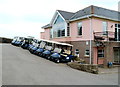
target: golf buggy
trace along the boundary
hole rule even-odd
[[[11,44],[17,46],[21,46],[22,43],[24,39],[24,37],[14,37],[13,42],[12,40]]]
[[[29,46],[33,40],[32,38],[24,38],[24,42],[23,40],[21,47],[24,49],[28,49],[29,47]]]
[[[35,40],[32,45],[29,49],[29,51],[32,53],[36,53],[34,52],[38,49],[41,42],[42,41],[36,40]]]
[[[42,41],[41,42],[38,48],[34,53],[39,56],[42,56],[42,51],[43,53],[46,43],[47,42]]]
[[[50,41],[46,41],[46,45],[44,50],[41,55],[42,57],[48,59],[49,55],[50,56],[53,49],[53,43]]]
[[[51,60],[57,63],[64,62],[73,62],[75,57],[75,56],[72,55],[72,49],[73,45],[68,44],[64,43],[55,43],[57,44],[59,48],[55,48],[54,51],[50,57],[50,61]]]

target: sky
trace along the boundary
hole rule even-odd
[[[120,0],[0,0],[0,37],[14,38],[12,37],[17,36],[21,36],[23,37],[32,36],[38,39],[40,38],[40,32],[43,32],[44,30],[40,28],[50,22],[56,10],[62,10],[71,12],[75,12],[91,5],[99,6],[102,7],[117,11],[118,9],[118,1]]]

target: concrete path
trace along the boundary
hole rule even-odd
[[[2,84],[5,85],[117,85],[118,83],[118,75],[117,73],[107,74],[103,74],[97,75],[89,73],[76,70],[71,68],[64,64],[57,64],[50,61],[37,56],[32,54],[27,50],[25,50],[19,47],[13,46],[9,44],[3,44],[2,47]]]

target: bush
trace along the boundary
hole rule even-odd
[[[81,70],[87,72],[91,73],[98,74],[98,65],[86,64],[82,64],[78,62],[71,62],[67,64],[69,66],[75,69]]]

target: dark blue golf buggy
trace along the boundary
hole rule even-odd
[[[25,38],[23,42],[22,43],[21,47],[24,49],[28,49],[29,47],[29,46],[33,40],[32,38]]]
[[[42,56],[42,51],[43,53],[46,43],[47,42],[42,41],[41,42],[38,48],[34,53],[39,56]]]
[[[44,50],[41,54],[42,57],[48,59],[48,58],[51,54],[51,52],[52,52],[54,47],[53,46],[53,41],[46,40],[42,40],[46,43],[45,46]]]
[[[36,39],[33,39],[29,45],[28,50],[31,50],[34,46],[35,42],[36,44]]]
[[[37,40],[36,39],[36,43],[35,41],[30,49],[29,47],[29,51],[34,54],[37,49],[39,48],[41,41]]]
[[[55,48],[54,51],[54,53],[50,56],[50,60],[51,60],[57,63],[64,62],[73,62],[75,57],[75,56],[72,55],[72,49],[73,45],[68,44],[64,43],[55,43],[58,44],[59,48]]]
[[[12,40],[11,44],[17,46],[21,46],[22,43],[24,39],[24,37],[14,37],[13,42]]]

